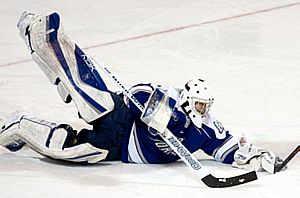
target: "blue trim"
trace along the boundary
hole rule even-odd
[[[70,158],[66,158],[69,160],[73,160],[82,158],[96,155],[100,155],[103,153],[101,152],[95,152],[93,153],[84,155],[76,157]]]
[[[57,42],[57,35],[60,24],[60,18],[58,14],[56,13],[54,13],[48,16],[48,26],[47,30],[54,29],[54,31],[52,31],[49,35],[49,41],[50,43],[54,42],[52,41]]]
[[[75,55],[78,67],[79,73],[81,80],[89,85],[98,89],[102,91],[106,91],[107,92],[109,91],[105,84],[103,79],[101,77],[95,67],[93,63],[83,51],[75,44]]]
[[[57,39],[57,33],[59,28],[60,20],[58,13],[54,13],[50,15],[49,14],[49,18],[47,30],[53,29],[56,31],[52,31],[49,35],[49,41],[59,62],[63,69],[71,84],[78,93],[89,103],[101,112],[103,112],[108,111],[83,91],[78,87],[74,81],[70,71],[70,69],[67,63],[62,50],[59,43]]]
[[[46,141],[46,145],[45,146],[49,148],[50,142],[51,138],[52,139],[55,129],[56,131],[56,126],[55,128],[52,128],[50,132]]]
[[[176,104],[176,100],[170,97],[169,96],[169,100],[168,103],[171,110],[174,111]]]

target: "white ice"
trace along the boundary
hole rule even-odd
[[[25,10],[37,13],[56,11],[60,13],[66,33],[90,55],[95,56],[113,72],[127,87],[140,82],[152,82],[182,86],[189,78],[206,78],[214,92],[215,100],[212,111],[234,135],[238,136],[243,133],[256,144],[272,150],[284,158],[300,141],[300,3],[293,0],[205,0],[201,1],[189,0],[124,0],[120,1],[104,0],[67,1],[35,0],[0,0],[0,119],[15,111],[26,111],[51,121],[68,123],[79,129],[88,126],[77,118],[76,110],[72,104],[66,105],[60,100],[55,87],[50,84],[44,75],[34,63],[16,29],[16,23],[21,14]],[[300,196],[300,155],[290,162],[288,170],[274,175],[259,172],[257,181],[245,185],[227,189],[209,189],[181,162],[165,165],[146,165],[124,164],[118,162],[102,163],[92,166],[78,166],[55,162],[38,155],[29,150],[14,153],[10,153],[2,147],[0,151],[0,198],[17,197],[103,197],[107,198],[124,197],[170,197],[224,197],[233,198],[250,197],[254,198],[273,197],[286,197],[295,198]],[[197,157],[216,176],[231,176],[245,172],[212,161],[201,152],[197,152]],[[118,42],[105,45],[103,44],[114,41]]]

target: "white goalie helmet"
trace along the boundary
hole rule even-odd
[[[199,128],[201,128],[203,121],[204,120],[214,101],[214,99],[209,91],[208,87],[205,81],[200,79],[194,79],[189,81],[185,84],[185,85],[182,91],[181,91],[179,103],[185,112],[190,118],[195,125]]]

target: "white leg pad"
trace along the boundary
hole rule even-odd
[[[54,159],[58,159],[66,161],[91,163],[95,163],[102,160],[106,158],[108,151],[106,150],[97,148],[87,143],[76,146],[66,147],[69,144],[67,136],[72,135],[70,131],[68,131],[64,128],[60,128],[57,124],[53,123],[33,117],[29,115],[24,115],[20,116],[13,115],[13,117],[1,125],[0,138],[0,144],[4,146],[8,145],[15,141],[21,141],[26,143],[30,148],[39,153],[43,155]]]
[[[23,23],[29,25],[27,33],[28,37],[21,36],[29,46],[33,59],[39,66],[53,84],[59,85],[58,90],[60,95],[65,102],[73,101],[83,119],[89,123],[108,113],[114,109],[114,102],[106,86],[106,83],[102,77],[104,74],[99,74],[92,60],[89,59],[80,48],[65,35],[62,29],[59,16],[55,13],[45,16],[31,15],[24,13],[18,24],[18,27],[21,35],[26,34],[21,32],[27,30],[24,27]]]

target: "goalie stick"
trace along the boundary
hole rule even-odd
[[[257,179],[257,175],[255,171],[253,171],[240,175],[232,177],[222,178],[217,178],[208,172],[205,168],[186,148],[172,133],[169,129],[165,129],[167,130],[158,132],[158,133],[162,138],[174,151],[186,164],[193,172],[197,174],[204,183],[209,187],[215,188],[219,188],[235,186],[247,183],[253,181]],[[143,112],[144,107],[115,76],[105,67],[103,66],[97,61],[93,59],[98,66],[120,87],[123,92],[134,104],[138,108]]]
[[[280,172],[287,164],[287,162],[288,164],[290,160],[294,158],[294,157],[300,150],[300,145],[298,145],[286,158],[283,162],[279,164],[275,164],[274,169],[274,173]]]

